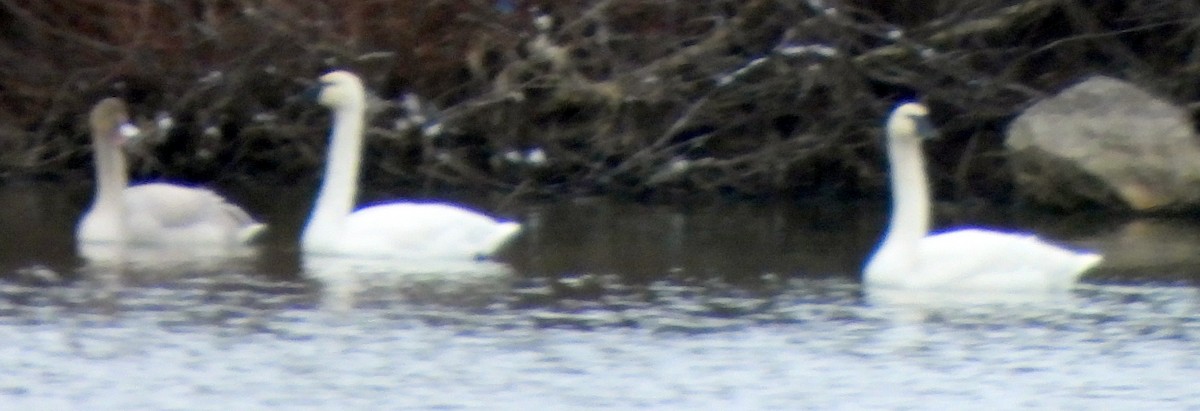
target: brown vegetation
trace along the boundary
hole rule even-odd
[[[880,120],[897,100],[919,98],[931,105],[945,138],[930,148],[942,195],[1004,199],[1010,190],[1000,140],[1005,124],[1028,104],[1089,74],[1102,73],[1128,79],[1184,103],[1200,100],[1197,66],[1200,52],[1200,6],[1188,2],[1153,0],[1134,2],[1062,0],[881,1],[877,0],[593,1],[178,0],[174,1],[0,0],[0,176],[86,176],[90,160],[80,118],[92,102],[110,94],[126,97],[149,127],[156,117],[173,119],[174,125],[156,130],[135,173],[202,181],[237,179],[270,182],[315,178],[324,148],[326,113],[298,96],[317,74],[331,68],[349,68],[362,74],[376,95],[364,182],[372,187],[400,191],[422,186],[487,188],[525,194],[611,193],[650,196],[702,193],[872,196],[882,192],[884,169],[877,138]],[[545,162],[526,161],[544,154]]]

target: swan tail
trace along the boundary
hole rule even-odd
[[[257,240],[267,228],[266,224],[257,222],[253,222],[238,229],[237,236],[237,241],[242,244],[247,244]]]
[[[504,222],[497,224],[491,235],[487,237],[483,243],[484,253],[489,256],[493,254],[510,242],[521,231],[521,224],[514,222]]]
[[[1077,260],[1077,271],[1076,278],[1081,277],[1086,272],[1098,265],[1103,261],[1103,256],[1096,253],[1086,253],[1081,255]]]
[[[236,241],[241,244],[247,244],[258,239],[266,229],[266,225],[257,221],[252,217],[243,209],[237,206],[227,202],[224,198],[217,196],[216,198],[220,201],[222,209],[227,217],[231,220],[235,228],[234,232],[236,237]]]

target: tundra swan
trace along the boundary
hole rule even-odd
[[[869,288],[917,291],[977,291],[1007,293],[1044,292],[1069,289],[1085,271],[1097,265],[1102,259],[1100,254],[1074,251],[1046,243],[1032,235],[1001,232],[975,228],[961,229],[930,235],[930,198],[921,142],[934,134],[926,107],[917,103],[904,103],[895,108],[886,123],[887,151],[891,170],[892,210],[889,225],[878,248],[865,264],[863,281]]]
[[[81,244],[115,244],[135,246],[172,245],[203,245],[223,248],[247,243],[266,227],[252,218],[247,212],[210,190],[164,183],[149,183],[129,186],[123,145],[139,131],[130,123],[126,104],[118,98],[107,98],[97,103],[91,111],[89,117],[96,174],[96,191],[94,201],[77,224],[76,239]]]
[[[359,77],[347,71],[334,71],[320,76],[315,93],[318,103],[332,110],[333,121],[324,173],[313,209],[302,234],[301,247],[305,255],[344,256],[382,258],[457,260],[473,260],[490,256],[519,232],[521,227],[518,223],[500,221],[480,213],[457,206],[441,203],[389,202],[353,210],[359,177],[366,108],[366,93]]]

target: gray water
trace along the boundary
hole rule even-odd
[[[302,269],[294,239],[308,203],[304,192],[243,192],[238,199],[274,225],[260,256],[216,265],[155,269],[95,267],[76,256],[70,231],[88,192],[38,186],[0,188],[0,402],[4,409],[898,409],[1200,409],[1195,387],[1200,377],[1200,306],[1196,286],[1200,226],[1189,220],[948,212],[939,219],[1032,230],[1064,243],[1106,252],[1108,260],[1066,299],[1039,303],[958,305],[889,305],[865,298],[856,275],[862,260],[873,246],[883,220],[881,205],[822,207],[788,204],[731,204],[688,207],[638,205],[596,199],[548,204],[476,203],[528,223],[529,231],[493,265],[458,268],[455,276],[421,274],[327,276]],[[348,290],[340,281],[348,276],[359,279]]]

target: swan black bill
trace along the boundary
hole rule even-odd
[[[910,117],[914,122],[916,134],[923,140],[927,140],[934,139],[937,135],[936,129],[934,127],[927,117],[922,115],[915,115]]]
[[[302,98],[307,101],[317,101],[320,95],[323,90],[328,84],[322,82],[318,82],[318,83],[307,89],[301,94]]]

